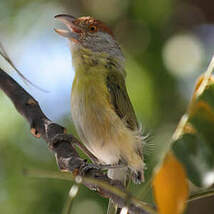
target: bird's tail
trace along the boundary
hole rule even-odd
[[[108,177],[112,179],[113,180],[118,180],[125,186],[123,187],[127,187],[129,180],[128,171],[129,171],[128,167],[122,167],[124,168],[109,169],[108,172]],[[116,204],[110,199],[109,201],[107,214],[120,214],[121,208],[118,208]]]

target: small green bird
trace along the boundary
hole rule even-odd
[[[76,18],[69,15],[62,14],[54,17],[61,21],[67,26],[68,30],[54,29],[57,33],[69,39],[72,56],[72,60],[75,71],[75,77],[72,88],[71,99],[71,111],[74,124],[81,140],[90,152],[96,157],[99,164],[103,164],[115,166],[115,168],[107,170],[109,178],[120,180],[125,182],[129,171],[131,171],[132,179],[135,183],[141,183],[144,179],[144,165],[142,151],[142,147],[143,139],[140,128],[137,121],[136,116],[129,98],[125,84],[125,79],[126,75],[125,68],[125,59],[117,42],[111,30],[102,22],[91,17],[84,17]],[[118,167],[121,165],[125,165],[125,167]]]

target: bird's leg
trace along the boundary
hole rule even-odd
[[[83,152],[89,157],[91,161],[95,164],[99,162],[97,158],[88,150],[86,146],[83,146],[85,145],[76,140],[74,143],[75,145],[79,147],[82,151]]]
[[[82,151],[83,152],[90,158],[93,163],[98,163],[98,159],[83,145],[85,144],[83,144],[76,139],[76,138],[71,135],[67,134],[58,134],[58,135],[54,137],[54,140],[52,144],[53,144],[59,141],[64,141],[62,140],[70,142],[74,145],[78,146]]]
[[[101,164],[97,166],[101,168],[100,169],[104,170],[113,169],[122,168],[127,166],[127,165],[123,163],[120,163],[116,164]]]
[[[93,168],[102,170],[106,170],[116,168],[120,168],[125,166],[125,165],[120,163],[115,165],[109,164],[99,164],[98,165],[99,161],[84,145],[85,144],[83,144],[78,141],[74,142],[75,144],[76,145],[90,158],[93,163],[92,164],[88,164],[86,168],[83,170],[89,170]]]
[[[105,170],[118,168],[122,168],[126,166],[128,166],[124,163],[120,162],[117,164],[96,164],[99,163],[99,160],[88,150],[86,146],[83,146],[85,145],[76,140],[75,142],[74,140],[74,144],[78,146],[91,160],[93,162],[92,166],[94,164],[95,168],[100,168],[98,169]]]
[[[84,173],[82,174],[89,173],[87,172],[94,169],[97,170],[106,170],[111,169],[122,168],[126,166],[127,166],[124,162],[120,162],[116,164],[99,164],[99,160],[88,150],[86,146],[80,142],[74,137],[72,135],[66,134],[60,134],[56,136],[55,137],[52,143],[53,144],[57,143],[59,141],[66,141],[70,142],[74,145],[78,146],[90,159],[93,162],[91,163],[87,163],[85,159],[85,161],[84,164],[80,164],[81,170]],[[78,167],[78,164],[77,165]]]
[[[66,134],[59,134],[55,136],[54,137],[49,144],[49,147],[54,147],[60,142],[61,142],[65,141],[70,143],[75,146],[76,145],[94,162],[92,163],[88,163],[86,159],[81,159],[76,151],[75,150],[72,158],[71,156],[73,169],[80,169],[82,174],[86,174],[90,171],[94,169],[95,170],[99,170],[101,169],[99,165],[95,163],[98,163],[98,159],[81,143],[74,137],[72,135]],[[61,170],[64,170],[64,165],[59,162],[58,165]]]

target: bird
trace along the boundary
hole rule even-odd
[[[105,166],[113,166],[108,169],[107,175],[110,179],[122,181],[125,184],[129,177],[135,183],[140,183],[144,181],[144,173],[145,165],[143,155],[143,146],[144,142],[141,129],[141,125],[138,122],[127,91],[125,80],[126,76],[125,65],[125,58],[119,45],[111,29],[101,21],[90,16],[86,16],[77,18],[73,16],[65,14],[59,14],[54,17],[65,25],[67,29],[54,28],[59,35],[68,38],[72,57],[72,63],[75,73],[71,94],[71,114],[74,125],[81,140],[88,150],[95,158],[96,163]]]

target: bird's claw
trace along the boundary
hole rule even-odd
[[[91,173],[91,171],[97,171],[101,169],[100,166],[92,163],[89,163],[85,162],[80,168],[81,174],[85,175]]]
[[[134,172],[132,174],[132,179],[135,184],[141,184],[144,180],[144,174],[143,176],[142,172],[138,171]]]

